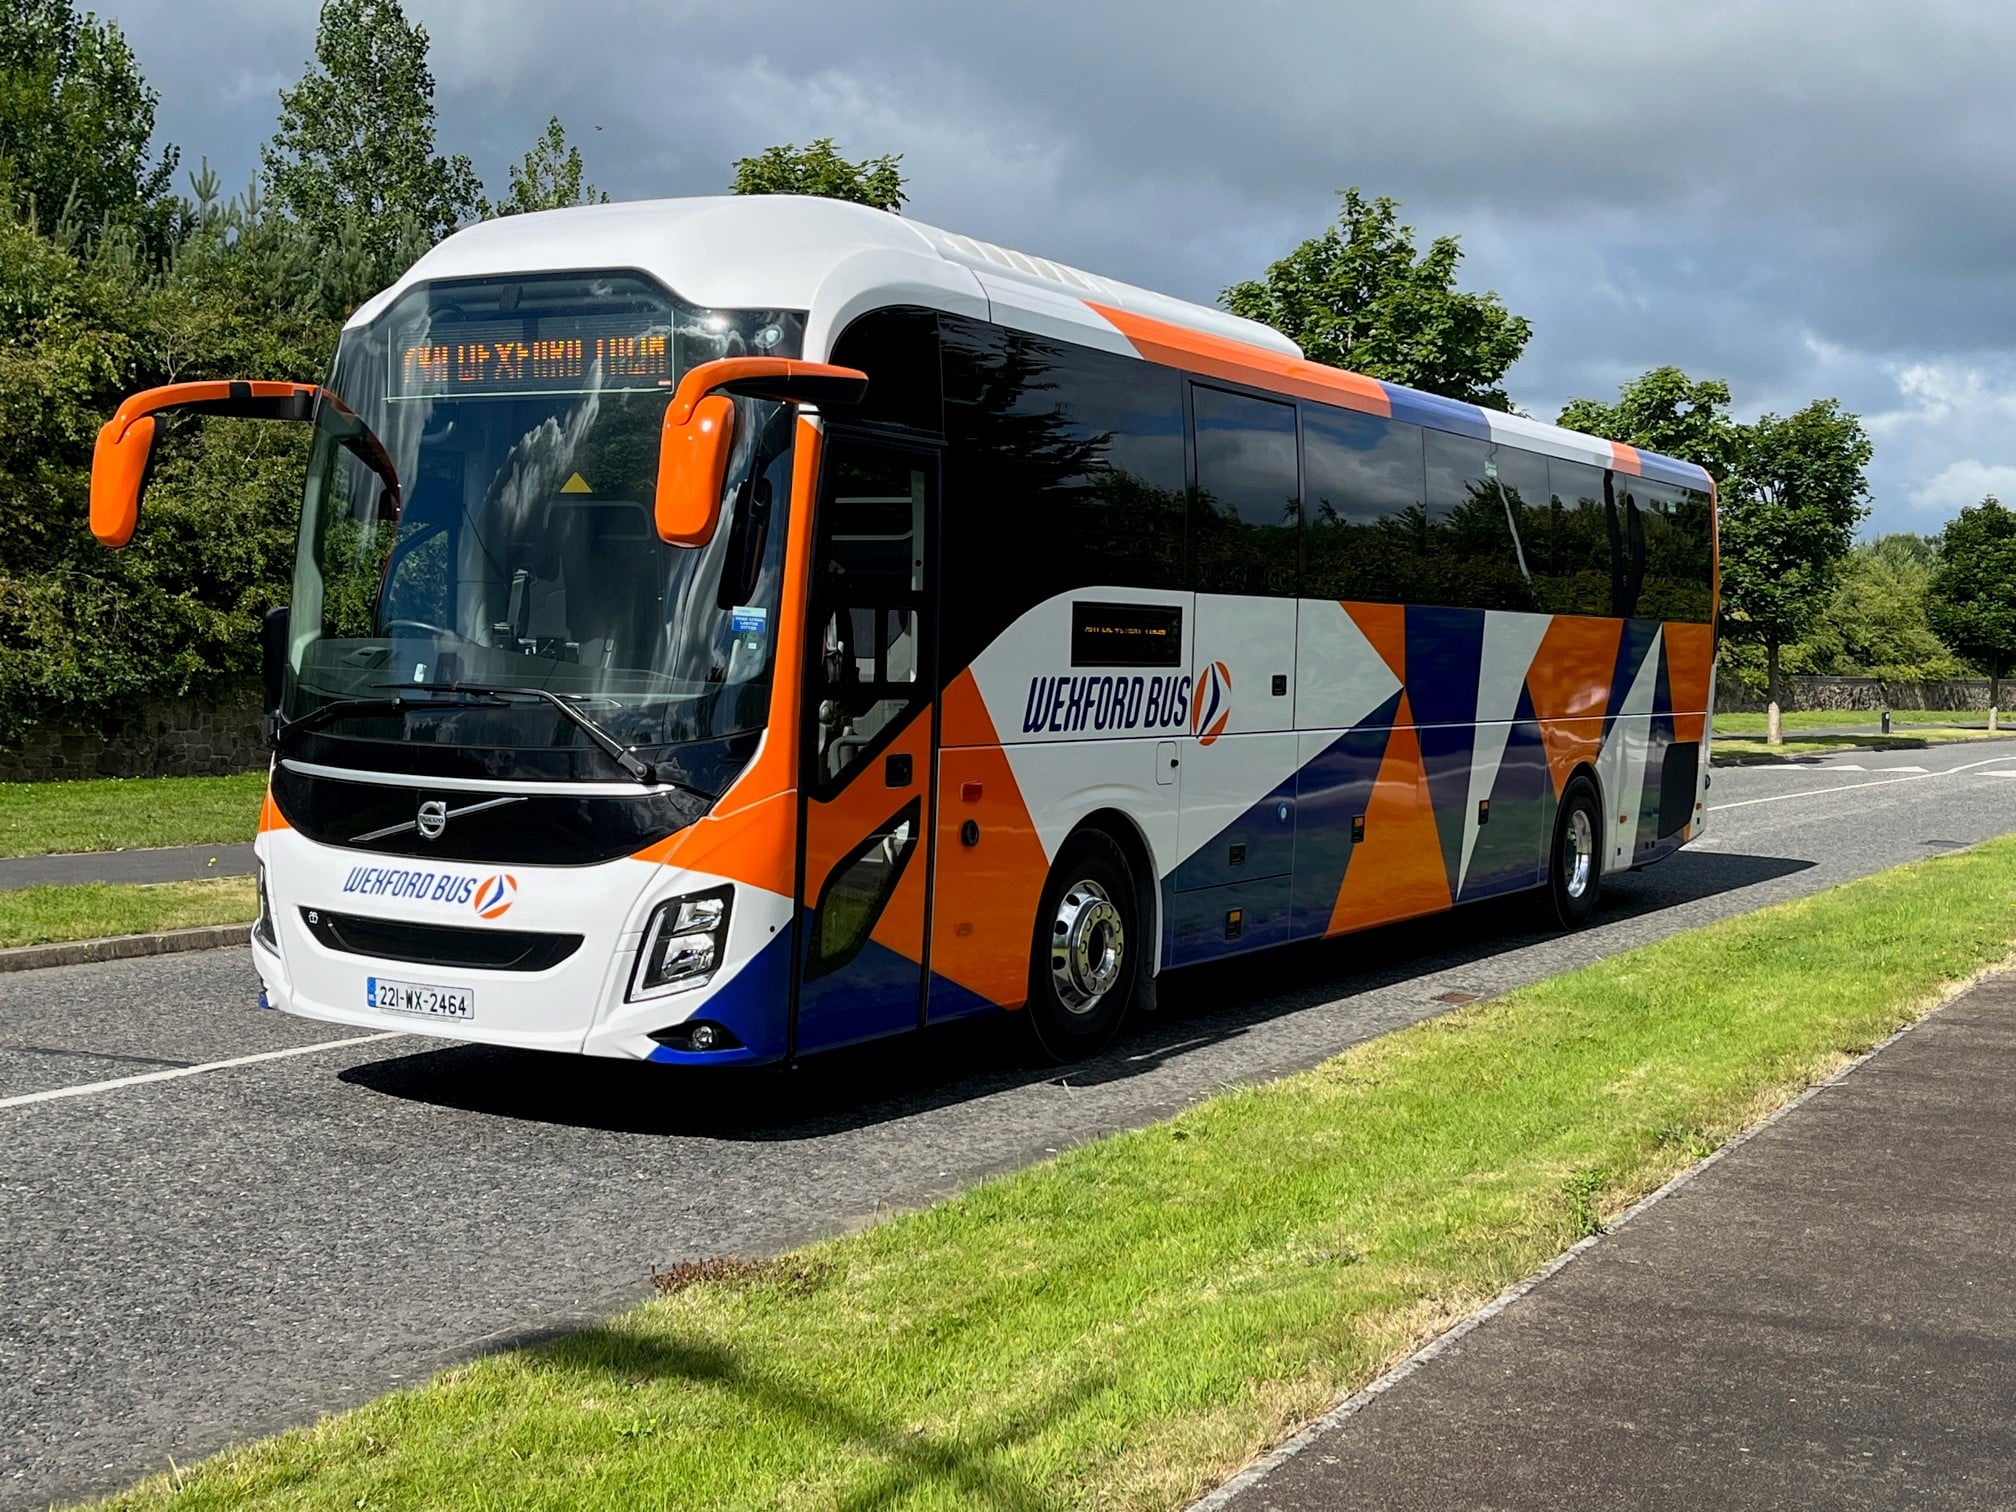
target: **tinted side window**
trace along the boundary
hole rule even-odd
[[[1549,489],[1536,501],[1528,501],[1520,516],[1521,538],[1532,576],[1537,607],[1548,613],[1611,615],[1613,600],[1613,521],[1605,500],[1605,472],[1594,466],[1552,459],[1548,460]]]
[[[1299,497],[1295,406],[1193,385],[1192,396],[1198,486],[1192,516],[1193,585],[1200,591],[1293,597],[1299,586]]]
[[[943,521],[944,672],[953,674],[1017,615],[1055,594],[1093,586],[1182,589],[1186,522],[1182,378],[1168,368],[945,315],[942,319],[946,439]]]
[[[1643,576],[1635,611],[1640,617],[1699,622],[1709,620],[1712,576],[1712,525],[1709,497],[1705,491],[1684,489],[1638,479],[1618,479],[1618,489],[1627,492],[1639,514],[1643,543]]]
[[[933,312],[913,309],[890,309],[871,312],[852,323],[835,342],[833,363],[867,372],[870,381],[861,405],[847,413],[850,421],[892,424],[936,433],[941,425],[940,363],[937,318]]]
[[[1426,529],[1421,534],[1421,548],[1430,568],[1432,597],[1423,601],[1463,607],[1509,610],[1532,609],[1533,597],[1521,567],[1508,507],[1510,497],[1499,490],[1498,465],[1489,442],[1430,429],[1425,436]]]
[[[1403,602],[1411,568],[1394,524],[1421,510],[1424,447],[1419,426],[1312,404],[1302,408],[1305,517],[1303,592],[1308,596],[1367,602]]]

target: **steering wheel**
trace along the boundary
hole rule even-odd
[[[479,643],[457,631],[422,620],[410,618],[398,618],[386,622],[384,629],[387,634],[393,634],[401,631],[418,632],[434,637],[451,639],[460,643],[474,645]]]

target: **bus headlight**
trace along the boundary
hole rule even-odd
[[[644,933],[628,997],[633,1000],[697,986],[710,978],[724,957],[733,888],[723,887],[667,900],[653,911]]]
[[[266,868],[262,860],[255,863],[256,875],[257,916],[252,930],[253,938],[271,951],[278,952],[277,934],[268,889]]]

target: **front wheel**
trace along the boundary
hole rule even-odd
[[[1135,992],[1144,940],[1135,881],[1124,852],[1108,835],[1088,830],[1071,838],[1060,852],[1042,895],[1033,941],[1027,1021],[1030,1034],[1043,1057],[1059,1062],[1083,1059],[1105,1048],[1117,1032]]]
[[[1547,890],[1553,919],[1562,929],[1577,929],[1586,924],[1597,908],[1602,879],[1598,837],[1603,833],[1600,806],[1594,785],[1583,775],[1571,780],[1563,794],[1557,815]]]

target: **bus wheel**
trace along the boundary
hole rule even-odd
[[[1597,907],[1601,890],[1601,864],[1597,846],[1603,830],[1600,807],[1594,785],[1585,776],[1577,776],[1566,787],[1558,810],[1549,871],[1548,893],[1552,918],[1562,929],[1576,929],[1587,923]]]
[[[1037,1048],[1046,1058],[1063,1063],[1096,1054],[1112,1040],[1134,995],[1143,941],[1133,873],[1121,848],[1106,834],[1090,829],[1071,838],[1061,850],[1043,893],[1035,930],[1027,1021]]]

